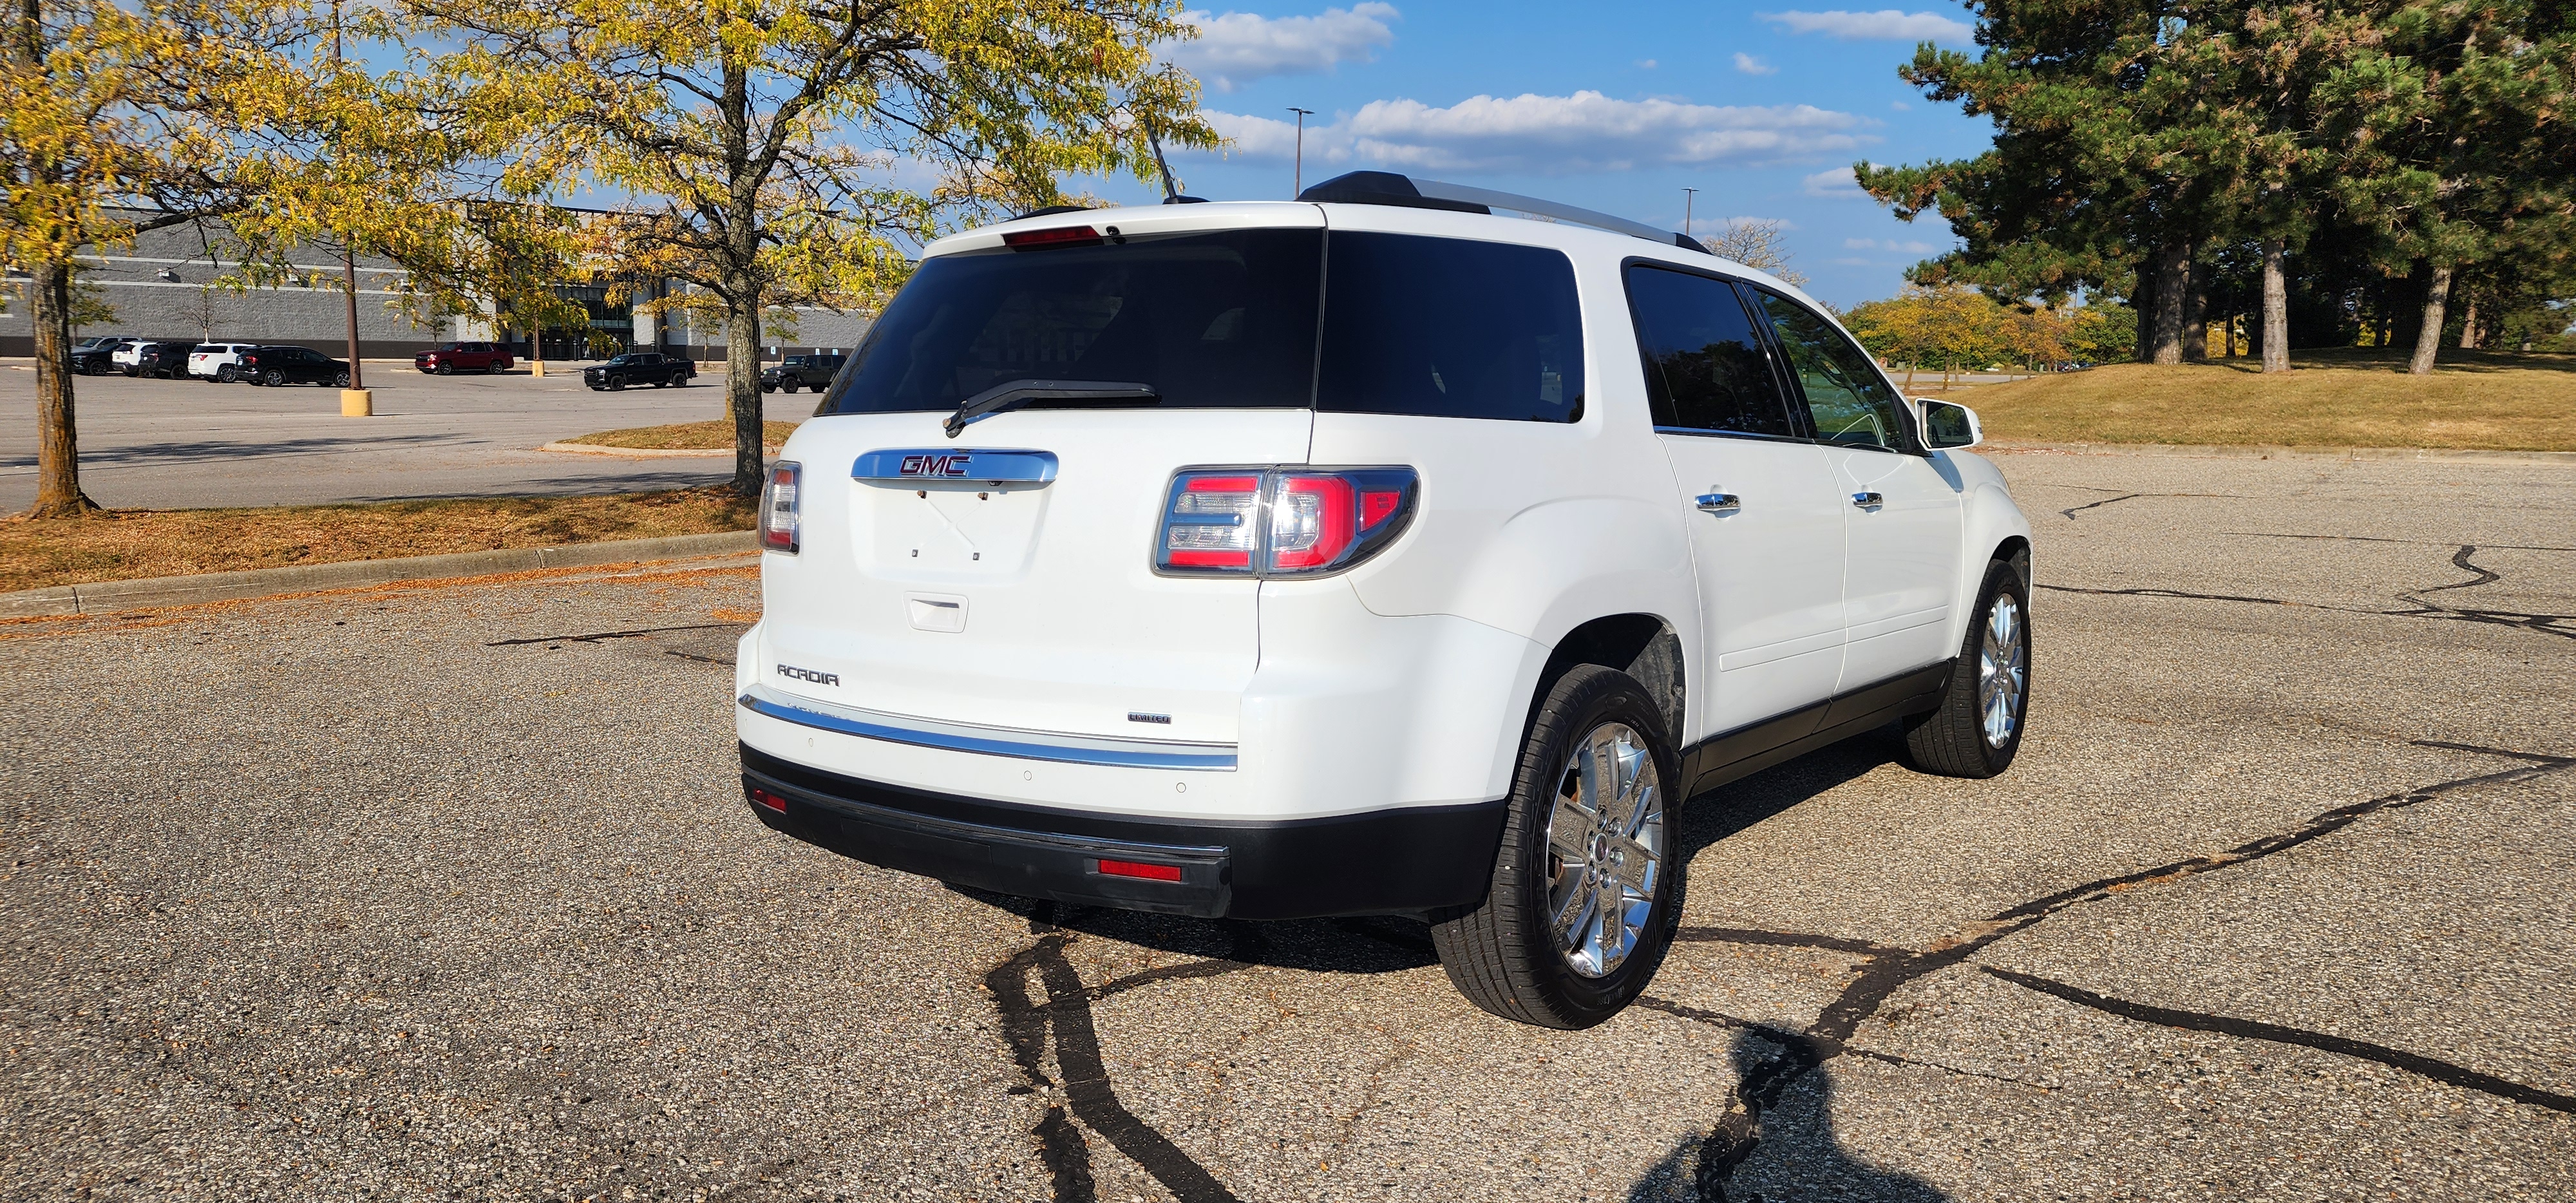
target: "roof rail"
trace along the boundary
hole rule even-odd
[[[1299,194],[1297,200],[1316,203],[1373,204],[1490,214],[1495,208],[1536,215],[1708,253],[1705,246],[1686,236],[1596,211],[1537,198],[1452,183],[1419,179],[1392,172],[1355,171],[1323,181]]]

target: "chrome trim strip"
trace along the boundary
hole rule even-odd
[[[871,450],[858,456],[852,467],[853,480],[916,487],[932,483],[960,485],[1018,485],[1043,486],[1057,478],[1058,456],[1048,451],[963,448],[901,448]]]
[[[1236,745],[1108,738],[940,722],[859,709],[783,694],[755,683],[738,697],[738,705],[767,717],[818,729],[914,746],[1063,763],[1192,771],[1235,771],[1238,761]]]

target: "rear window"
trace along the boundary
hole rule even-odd
[[[1380,233],[1263,229],[1131,238],[1102,245],[974,252],[928,259],[884,311],[817,413],[947,410],[994,386],[1023,379],[1150,384],[1166,408],[1320,408],[1329,411],[1565,422],[1580,418],[1582,397],[1580,318],[1571,263],[1561,252],[1510,244]]]
[[[1133,238],[1103,245],[972,252],[925,261],[872,327],[853,367],[841,375],[818,413],[944,410],[996,385],[1024,379],[1143,383],[1154,387],[1165,407],[1303,407],[1311,403],[1322,231],[1265,229]]]

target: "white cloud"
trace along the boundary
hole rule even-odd
[[[1736,52],[1733,56],[1734,65],[1740,72],[1760,76],[1776,74],[1778,69],[1764,62],[1761,58],[1741,52]]]
[[[1842,257],[1827,261],[1833,265],[1851,266],[1880,266],[1874,261],[1866,258],[1856,257]]]
[[[1890,102],[1890,106],[1893,111],[1910,111],[1911,105],[1907,102],[1899,100]]]
[[[1851,199],[1864,198],[1868,195],[1860,187],[1851,167],[1844,166],[1813,173],[1802,177],[1802,191],[1809,196]]]
[[[1781,26],[1796,34],[1822,33],[1840,40],[1934,41],[1965,44],[1972,41],[1973,27],[1962,21],[1928,11],[1909,14],[1893,9],[1872,12],[1828,11],[1792,11],[1759,14],[1761,19]]]
[[[1658,66],[1658,60],[1650,59],[1638,60],[1636,65],[1642,69],[1649,70],[1655,70]]]
[[[1768,164],[1849,152],[1878,138],[1863,131],[1871,122],[1852,114],[1806,106],[1707,106],[1672,99],[1618,100],[1589,89],[1566,96],[1471,97],[1452,106],[1436,107],[1407,99],[1374,101],[1323,124],[1310,118],[1304,134],[1307,164],[1368,166],[1419,172],[1558,174],[1628,170],[1656,165]],[[1296,145],[1291,121],[1204,109],[1201,114],[1218,132],[1234,141],[1233,158],[1285,162]]]
[[[1270,76],[1329,72],[1344,61],[1370,61],[1376,49],[1392,44],[1395,36],[1387,23],[1402,15],[1395,6],[1370,0],[1345,9],[1331,8],[1316,16],[1270,18],[1248,13],[1228,12],[1213,18],[1203,13],[1184,13],[1181,19],[1199,29],[1196,39],[1167,44],[1166,56],[1218,92],[1231,92],[1244,84]]]
[[[1919,254],[1927,254],[1940,249],[1933,244],[1915,240],[1848,238],[1842,243],[1846,249],[1868,250],[1879,249],[1895,252]]]

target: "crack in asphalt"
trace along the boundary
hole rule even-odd
[[[1140,971],[1096,986],[1086,986],[1063,950],[1076,936],[1054,924],[1055,905],[1040,901],[1029,922],[1037,942],[994,967],[983,979],[1000,1016],[1003,1038],[1028,1085],[1013,1092],[1049,1094],[1045,1113],[1032,1131],[1058,1203],[1096,1203],[1098,1188],[1083,1127],[1103,1138],[1184,1203],[1233,1203],[1238,1199],[1203,1166],[1156,1129],[1137,1117],[1120,1101],[1105,1065],[1091,1003],[1134,988],[1175,980],[1211,977],[1254,967],[1268,943],[1255,926],[1238,920],[1225,924],[1234,943],[1230,955]],[[1045,1055],[1051,1043],[1061,1084],[1045,1073]],[[1028,987],[1034,973],[1046,996],[1041,1002]]]
[[[1862,970],[1805,1030],[1796,1032],[1658,1000],[1639,1002],[1676,1017],[1740,1028],[1776,1050],[1745,1068],[1732,1102],[1701,1142],[1694,1184],[1702,1199],[1723,1201],[1735,1171],[1758,1145],[1762,1115],[1805,1075],[1841,1055],[1872,1056],[1848,1044],[1857,1029],[1903,986],[1960,964],[2001,939],[2027,929],[2064,910],[2146,886],[2157,885],[2272,856],[2342,830],[2372,814],[2422,804],[2458,790],[2516,782],[2576,767],[2576,757],[2495,749],[2438,741],[2409,741],[2414,746],[2493,754],[2526,762],[2519,767],[2432,783],[2324,812],[2298,827],[2268,835],[2223,851],[2088,882],[2010,907],[1919,950],[1826,935],[1715,927],[1687,928],[1679,938],[1846,951],[1863,957]],[[2560,1097],[2396,1050],[2350,1042],[2353,1047],[2408,1058],[2413,1063],[2396,1066],[2435,1076],[2422,1065],[2456,1076],[2439,1079],[2481,1089],[2498,1084],[2536,1096]],[[2329,1041],[2340,1039],[2259,1024],[2264,1039],[2293,1034]],[[2187,1019],[2188,1012],[2158,1012]]]
[[[622,630],[598,633],[505,639],[484,644],[487,648],[534,644],[572,642],[592,643],[610,640],[640,637],[661,633],[743,626],[739,623],[708,623],[678,626]]]
[[[2402,538],[2396,537],[2301,533],[2222,531],[2213,533],[2232,536],[2308,540],[2355,541],[2448,546],[2460,546],[2452,541]],[[2487,544],[2482,546],[2490,549],[2559,552],[2576,552],[2576,547],[2539,545],[2507,545]]]
[[[2446,605],[2426,598],[2422,594],[2482,586],[2504,579],[2502,574],[2472,562],[2469,557],[2482,549],[2476,544],[2450,544],[2457,548],[2451,563],[2476,575],[2471,579],[2401,592],[2395,596],[2415,607],[2403,610],[2382,610],[2252,596],[2212,594],[2152,587],[2114,589],[2040,584],[2037,589],[2093,595],[2155,597],[2288,606],[2376,616],[2449,620],[2501,626],[2576,639],[2576,627],[2558,624],[2576,624],[2576,615],[2537,614]]]
[[[2139,493],[2130,493],[2101,500],[2059,511],[2066,518],[2071,521],[2075,519],[2075,515],[2079,512],[2145,496]]]
[[[2172,1009],[2108,997],[2065,983],[1991,966],[1979,966],[1986,974],[2019,986],[2126,1019],[2178,1029],[2204,1031],[2248,1039],[2302,1046],[2376,1063],[2466,1089],[2478,1091],[2521,1103],[2576,1115],[2576,1097],[2517,1083],[2447,1062],[2372,1043],[2252,1020]]]

